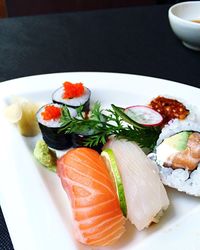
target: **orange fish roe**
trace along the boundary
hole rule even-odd
[[[41,114],[44,120],[53,120],[51,119],[55,120],[60,118],[61,114],[61,108],[57,107],[53,105],[47,105],[44,109],[44,110]]]
[[[181,120],[185,119],[189,113],[189,110],[180,102],[174,99],[167,98],[160,96],[156,97],[158,98],[153,99],[149,105],[150,107],[160,113],[163,117],[163,124],[165,124],[172,119],[177,118]]]
[[[84,91],[84,87],[82,83],[74,83],[74,84],[70,82],[64,82],[63,84],[64,88],[64,92],[62,97],[64,98],[68,98],[71,99],[69,98],[79,97],[83,95]]]

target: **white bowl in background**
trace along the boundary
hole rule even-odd
[[[200,1],[189,1],[187,2],[182,2],[171,6],[168,12],[168,16],[171,27],[173,31],[180,40],[182,41],[185,46],[191,49],[200,51],[200,22],[198,23],[193,21],[200,21]]]

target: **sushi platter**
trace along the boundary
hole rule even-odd
[[[200,89],[171,81],[155,78],[128,74],[89,72],[76,72],[72,73],[59,73],[26,77],[3,82],[0,86],[0,115],[2,144],[1,149],[0,202],[15,250],[52,250],[56,249],[97,250],[128,250],[133,249],[138,250],[199,249],[200,243],[199,225],[200,221],[200,163],[199,159],[200,135]],[[161,100],[170,101],[172,106],[165,111],[174,113],[173,119],[163,115]],[[189,149],[193,157],[192,163],[182,158],[183,151],[187,154]],[[25,108],[33,118],[22,121]],[[102,207],[98,211],[96,200],[104,199]],[[40,150],[45,150],[45,157],[49,161],[44,163]],[[86,200],[88,191],[92,193],[94,198]],[[166,152],[171,152],[175,157],[171,161]],[[96,214],[97,218],[90,220],[88,216]],[[64,90],[65,103],[60,99]],[[101,216],[109,219],[98,222]],[[134,137],[135,130],[141,139]],[[88,144],[78,145],[84,141]],[[76,180],[81,183],[77,187]],[[56,121],[59,116],[59,125]],[[101,113],[101,108],[106,113]],[[90,122],[90,117],[95,118]]]

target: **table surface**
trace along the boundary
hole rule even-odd
[[[19,77],[31,75],[59,72],[94,71],[101,72],[115,72],[136,74],[161,78],[179,82],[193,86],[200,87],[200,53],[195,51],[190,50],[183,46],[179,40],[175,37],[170,28],[167,14],[169,5],[154,5],[152,6],[146,6],[96,11],[56,14],[38,16],[10,18],[0,20],[0,81],[3,81]],[[2,213],[0,212],[0,249],[7,250],[13,249]]]

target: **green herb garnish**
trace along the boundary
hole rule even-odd
[[[86,135],[86,137],[83,142],[83,146],[93,147],[101,144],[105,144],[107,140],[111,135],[119,139],[125,139],[129,141],[133,141],[137,143],[140,147],[144,148],[153,149],[158,138],[160,131],[160,127],[146,127],[142,125],[137,123],[131,119],[124,113],[124,109],[116,106],[112,104],[110,109],[102,110],[99,102],[96,102],[90,112],[90,116],[85,118],[82,114],[82,106],[77,109],[77,117],[71,117],[70,113],[67,107],[62,108],[61,121],[62,131],[65,131],[65,133],[72,133]]]

